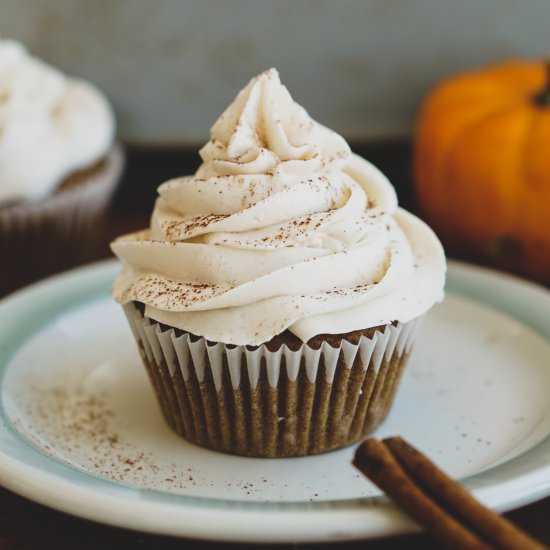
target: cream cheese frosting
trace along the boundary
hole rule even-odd
[[[56,69],[31,56],[22,45],[10,40],[0,40],[0,203],[24,200],[38,200],[49,194],[66,177],[73,172],[92,165],[107,153],[113,141],[115,127],[113,113],[104,95],[89,83],[67,77]]]
[[[307,112],[292,99],[273,68],[252,79],[212,127],[210,141],[199,151],[203,162],[195,175],[173,179],[160,186],[149,229],[118,238],[110,245],[124,266],[112,289],[118,303],[133,301],[144,303],[147,317],[217,342],[239,345],[259,345],[287,329],[304,341],[318,334],[336,334],[418,317],[442,298],[446,266],[443,250],[435,234],[418,218],[399,208],[394,188],[383,174],[369,162],[352,153],[344,138],[311,119]]]

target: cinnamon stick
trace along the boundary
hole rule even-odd
[[[475,500],[461,485],[450,478],[440,470],[428,459],[401,438],[389,438],[382,442],[374,438],[369,438],[359,446],[354,457],[353,464],[381,489],[401,508],[434,536],[450,547],[468,550],[494,548],[501,548],[507,550],[536,550],[548,548],[515,527],[509,522],[488,509]]]
[[[486,544],[465,528],[449,514],[443,510],[412,481],[393,456],[389,449],[378,440],[370,437],[360,445],[355,454],[353,464],[392,499],[395,503],[429,532],[447,545],[466,550],[489,550],[490,546]]]
[[[412,478],[418,484],[425,488],[430,494],[435,495],[439,503],[448,510],[454,510],[461,519],[494,545],[505,550],[524,549],[539,549],[546,548],[542,544],[530,537],[507,520],[489,509],[476,500],[462,485],[454,481],[425,456],[400,437],[394,437],[383,440],[397,461]]]

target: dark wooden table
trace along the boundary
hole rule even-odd
[[[106,550],[165,550],[190,548],[197,549],[234,549],[244,545],[203,542],[150,535],[106,526],[80,519],[44,507],[0,488],[0,550],[25,550],[38,549],[73,550],[77,548],[81,550],[101,549]],[[168,178],[193,172],[199,161],[197,154],[179,150],[153,149],[129,147],[127,168],[104,227],[97,229],[102,231],[104,244],[100,257],[109,257],[108,243],[116,235],[146,226],[151,210],[157,185]],[[354,149],[379,166],[390,178],[397,188],[401,204],[412,211],[416,210],[410,179],[410,158],[409,147],[406,142],[387,142],[358,146]],[[550,497],[506,514],[509,519],[546,543],[550,545]],[[424,534],[333,545],[343,549],[370,549],[378,548],[383,550],[413,548],[435,549],[441,547]],[[281,546],[265,545],[266,548],[281,548]],[[296,545],[282,545],[290,548]],[[303,545],[309,548],[316,545]]]

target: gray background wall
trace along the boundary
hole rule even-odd
[[[131,141],[154,143],[196,143],[205,140],[211,123],[249,78],[265,68],[276,65],[291,92],[316,118],[354,140],[400,136],[410,132],[420,100],[435,81],[458,70],[511,56],[541,56],[550,51],[550,0],[308,0],[0,0],[0,34],[23,41],[34,53],[74,74],[93,80],[107,92],[117,111],[122,136]]]

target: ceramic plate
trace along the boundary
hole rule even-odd
[[[226,541],[295,542],[359,539],[411,531],[415,527],[350,465],[353,447],[314,457],[286,459],[256,459],[235,457],[205,450],[179,439],[164,425],[121,310],[110,298],[109,287],[119,267],[108,261],[51,278],[11,296],[0,304],[0,362],[2,395],[0,425],[0,482],[10,489],[45,505],[93,520],[151,532]],[[429,314],[390,415],[376,435],[401,434],[474,491],[482,501],[501,512],[550,494],[550,399],[550,293],[537,286],[487,270],[450,263],[447,299]]]

